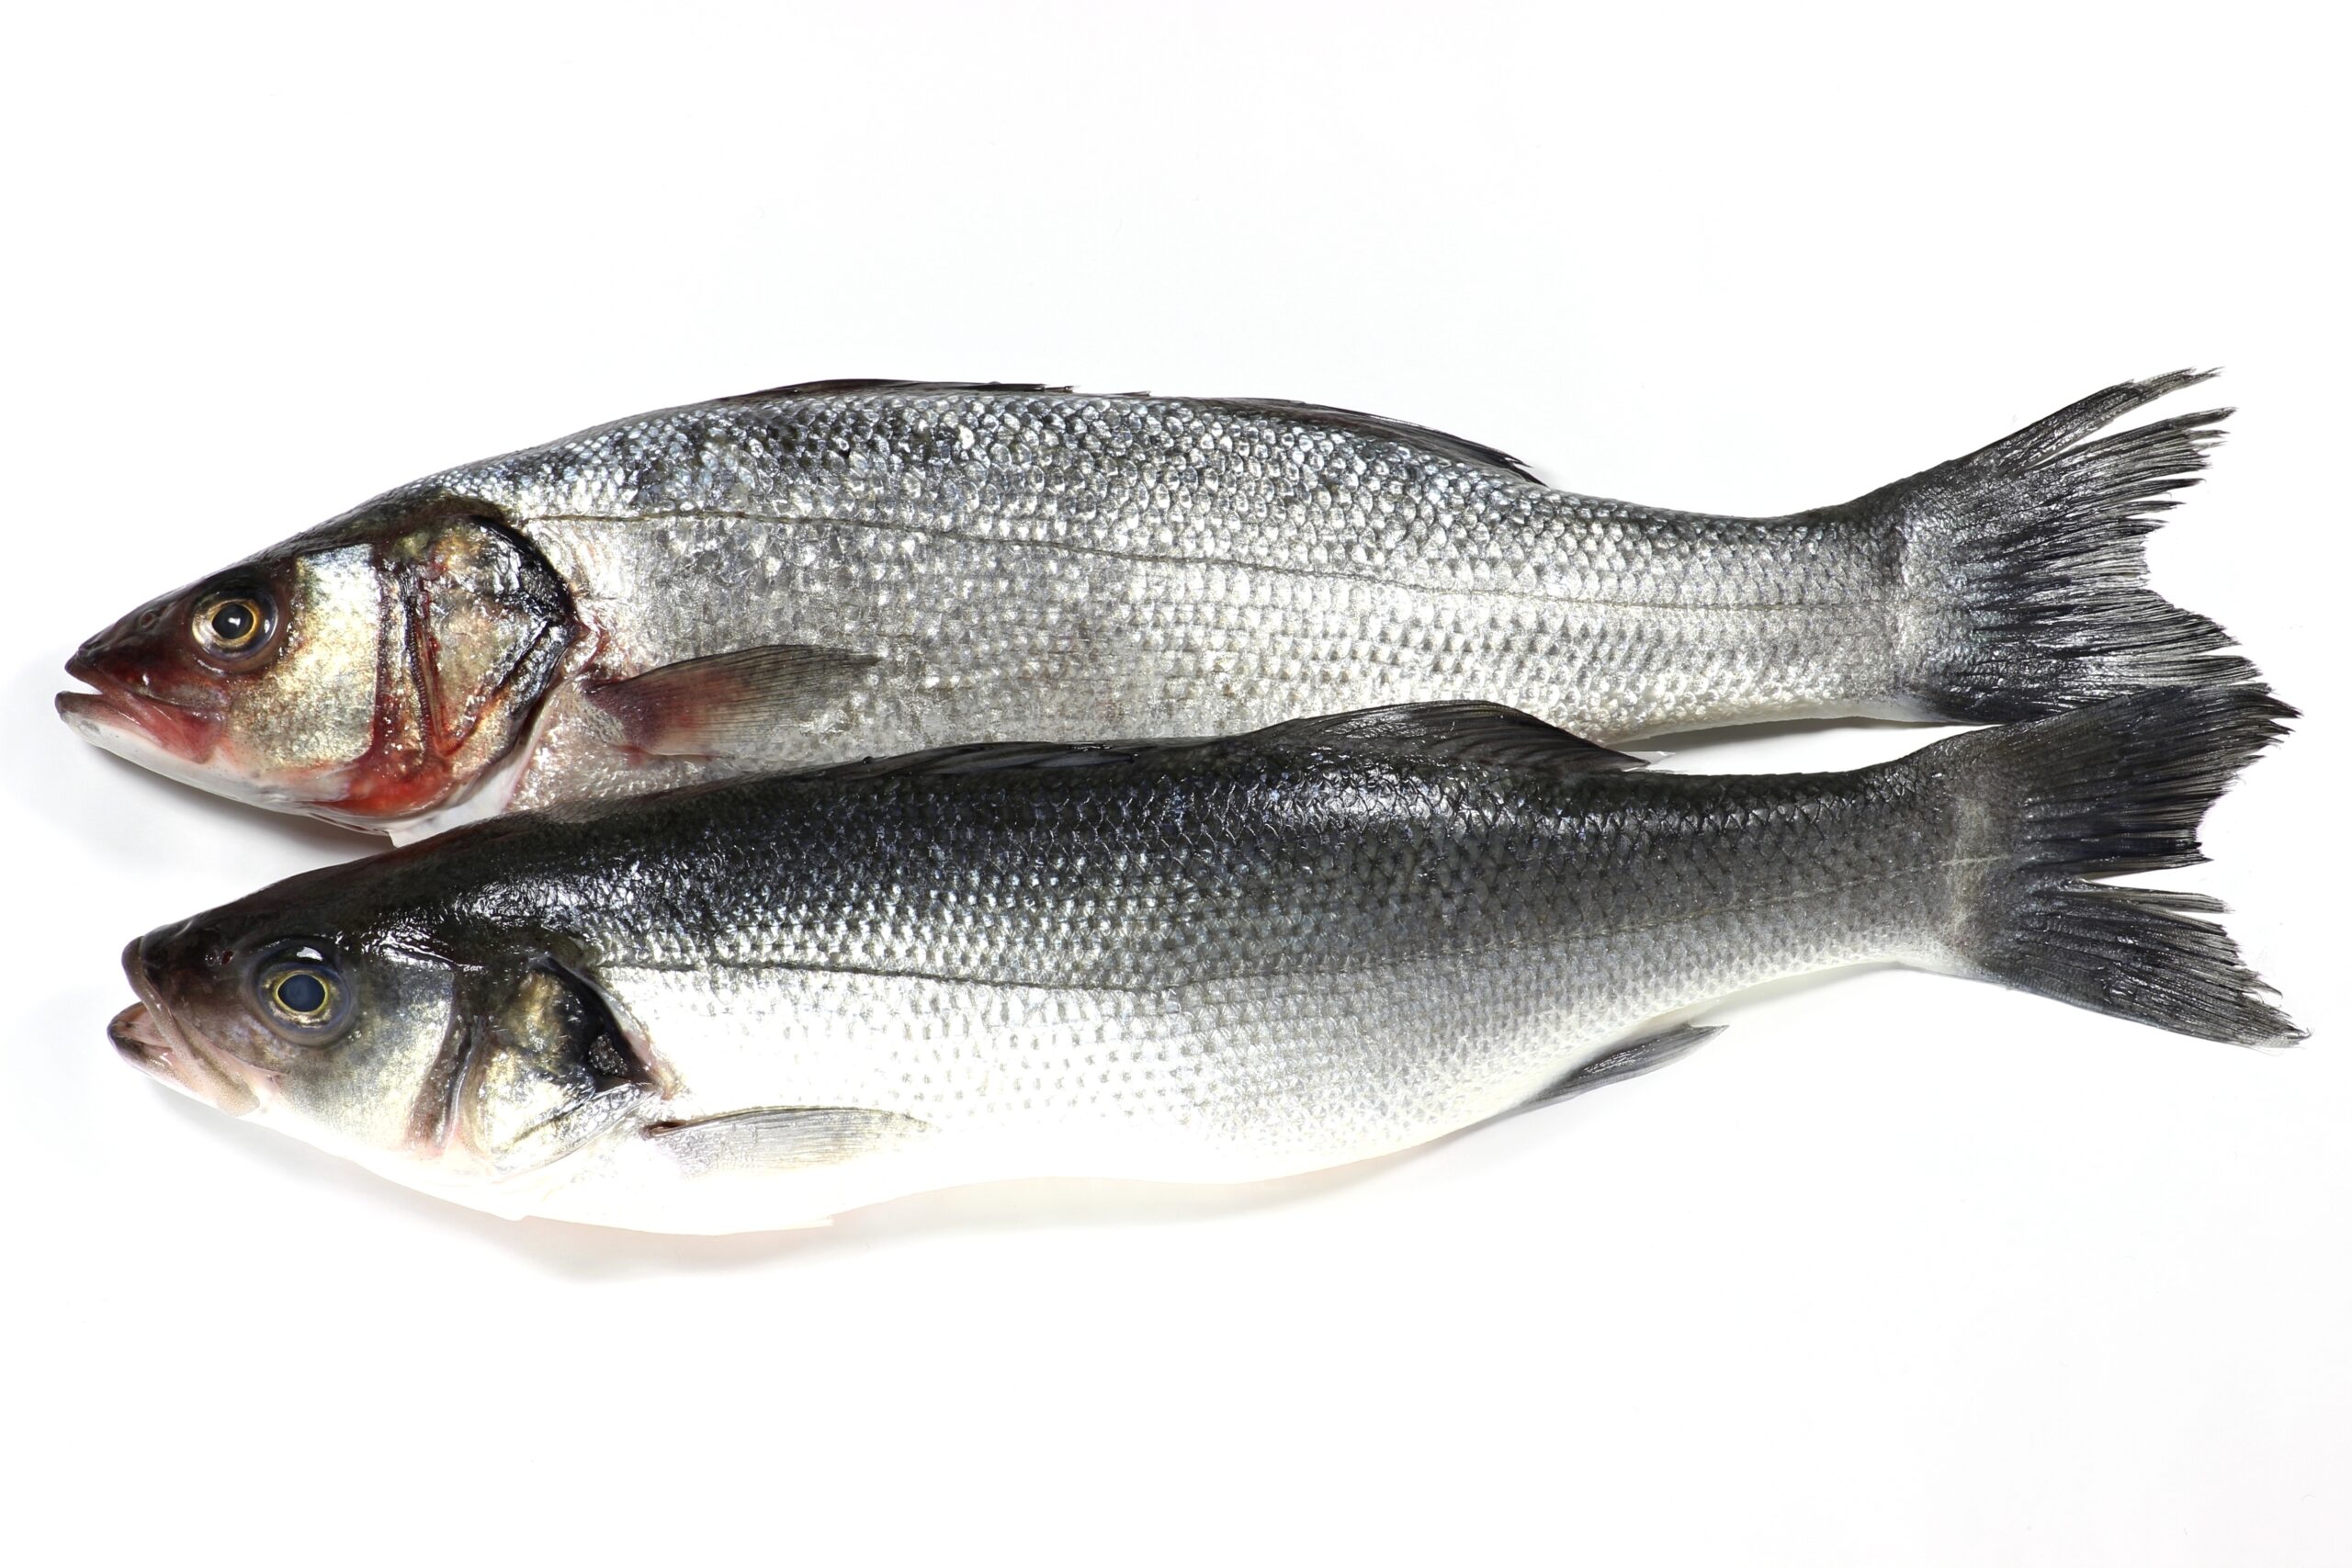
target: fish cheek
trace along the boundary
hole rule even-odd
[[[259,778],[311,775],[347,766],[367,754],[375,739],[379,649],[386,621],[384,597],[369,547],[355,546],[297,556],[284,573],[287,625],[282,650],[266,668],[236,678],[233,721],[229,740],[243,772]]]
[[[277,1078],[279,1106],[330,1146],[343,1145],[374,1154],[423,1154],[413,1135],[419,1122],[445,1120],[450,1074],[446,1065],[458,1039],[456,976],[447,963],[393,948],[376,948],[345,965],[345,982],[358,986],[352,1027],[327,1044],[287,1046]]]

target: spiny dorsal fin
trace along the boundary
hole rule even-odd
[[[1516,709],[1482,700],[1396,705],[1287,721],[1242,739],[1255,743],[1376,750],[1396,755],[1442,759],[1560,774],[1619,772],[1642,767],[1642,761],[1576,736]]]
[[[1152,740],[1080,744],[1035,742],[985,742],[952,746],[898,755],[871,757],[808,771],[804,776],[834,780],[904,775],[937,775],[1076,769],[1130,761],[1147,755],[1208,745],[1216,742]]]
[[[1071,393],[1070,387],[1006,382],[962,382],[872,378],[844,378],[812,380],[769,389],[718,400],[728,402],[782,398],[842,396],[883,392],[927,393],[968,392],[1056,395]]]
[[[1624,771],[1644,766],[1641,760],[1600,747],[1512,708],[1479,700],[1398,705],[1292,720],[1238,736],[1205,739],[1138,739],[1099,743],[992,742],[949,747],[899,756],[871,758],[813,771],[808,776],[839,779],[1075,769],[1126,762],[1154,756],[1222,749],[1314,749],[1464,762],[1561,775]]]
[[[1419,424],[1361,412],[1282,398],[1171,399],[1241,415],[1274,419],[1347,431],[1366,438],[1393,442],[1442,458],[1494,468],[1526,482],[1539,482],[1520,460],[1494,447]],[[1117,400],[1144,400],[1155,397],[1148,392],[1101,394],[1074,392],[1070,387],[1004,382],[965,382],[863,378],[835,378],[801,382],[718,400],[730,403],[774,398],[812,398],[888,392],[917,394],[984,393],[1075,396]]]
[[[1532,483],[1540,482],[1520,460],[1494,447],[1425,426],[1374,414],[1281,399],[1205,399],[1208,406],[1350,431],[1362,436],[1390,441],[1446,459],[1499,469],[1510,477]]]

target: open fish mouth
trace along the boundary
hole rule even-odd
[[[216,758],[219,717],[209,711],[176,704],[133,688],[79,656],[66,666],[66,673],[87,682],[96,690],[59,692],[53,702],[60,716],[80,739],[146,770],[211,793],[277,809],[288,808],[288,793],[277,786],[247,781],[223,771]]]
[[[196,1099],[232,1115],[243,1116],[257,1109],[260,1100],[251,1082],[169,1021],[164,1010],[146,996],[147,987],[133,981],[143,998],[120,1011],[107,1024],[108,1038],[121,1055],[142,1071]]]
[[[164,1036],[153,1011],[144,1002],[137,1002],[123,1010],[108,1024],[107,1034],[119,1052],[141,1068],[169,1081],[179,1081],[170,1066],[175,1059],[175,1044]]]
[[[96,690],[60,692],[54,701],[59,715],[82,739],[138,761],[144,760],[131,750],[157,750],[180,760],[195,760],[208,750],[207,716],[108,682],[99,672],[69,665],[67,672],[90,682]]]

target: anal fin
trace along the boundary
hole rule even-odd
[[[878,659],[854,650],[815,645],[786,644],[753,647],[661,666],[635,676],[589,686],[586,699],[619,722],[625,745],[648,755],[688,757],[755,756],[775,752],[794,725],[853,691]]]
[[[1563,1077],[1516,1108],[1513,1113],[1564,1100],[1600,1087],[1641,1076],[1676,1061],[1723,1030],[1723,1026],[1684,1022],[1630,1041]]]

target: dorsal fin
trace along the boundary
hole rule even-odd
[[[837,396],[887,391],[916,393],[983,392],[1040,394],[1070,394],[1071,387],[1005,382],[955,382],[878,378],[842,378],[800,382],[718,400],[722,402],[741,402],[758,399]]]
[[[802,776],[835,780],[901,775],[936,775],[1074,769],[1130,761],[1148,755],[1217,743],[1197,741],[1142,740],[1083,744],[1029,742],[983,742],[945,747],[897,755],[875,757],[814,769]]]
[[[1396,705],[1290,720],[1239,739],[1244,742],[1376,751],[1418,758],[1434,758],[1560,774],[1619,772],[1643,767],[1642,761],[1576,736],[1516,709],[1483,700]]]
[[[1344,409],[1280,399],[1220,399],[1203,400],[1211,406],[1240,412],[1287,419],[1296,423],[1327,426],[1374,439],[1391,441],[1439,457],[1498,469],[1514,479],[1532,483],[1540,482],[1519,459],[1494,447],[1428,427],[1396,419]]]
[[[1282,399],[1231,398],[1227,399],[1172,399],[1229,412],[1348,431],[1363,437],[1392,442],[1445,459],[1495,468],[1516,479],[1540,483],[1521,461],[1497,448],[1419,424],[1356,411]],[[1155,397],[1150,393],[1079,394],[1068,386],[1001,382],[957,382],[854,378],[812,380],[719,400],[723,402],[741,402],[759,399],[832,396],[878,392],[937,393],[956,392],[1076,396],[1116,400],[1142,400]]]
[[[1478,700],[1398,705],[1291,720],[1239,736],[1205,739],[1150,739],[1084,744],[1012,742],[978,743],[861,761],[816,770],[807,776],[837,779],[1063,770],[1128,762],[1159,755],[1226,749],[1329,750],[1525,770],[1555,776],[1624,771],[1644,766],[1641,760],[1600,747],[1508,706]]]

